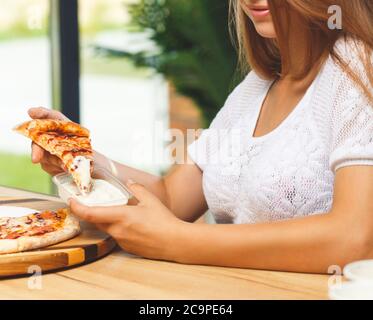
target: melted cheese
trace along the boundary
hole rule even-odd
[[[80,185],[81,191],[84,195],[88,193],[91,188],[91,177],[90,173],[91,165],[91,160],[86,158],[83,156],[78,156],[74,158],[73,164],[73,168],[75,168],[75,171],[80,178]]]

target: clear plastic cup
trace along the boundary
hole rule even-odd
[[[369,282],[365,283],[361,281],[349,281],[344,283],[336,284],[332,285],[329,289],[329,298],[333,300],[373,300],[373,284]]]
[[[360,260],[362,261],[357,261],[346,265],[343,271],[344,276],[349,280],[360,281],[369,282],[373,283],[373,260]]]
[[[55,175],[52,180],[57,187],[59,197],[66,203],[68,203],[68,199],[72,198],[76,199],[83,204],[89,206],[109,206],[126,205],[133,196],[126,186],[125,186],[114,176],[107,170],[101,167],[97,166],[93,169],[92,178],[94,179],[98,179],[106,181],[118,189],[124,196],[118,199],[99,202],[95,201],[94,204],[85,201],[85,197],[80,195],[73,192],[67,187],[70,182],[71,184],[72,178],[69,173],[63,173]]]

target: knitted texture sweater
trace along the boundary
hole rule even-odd
[[[210,210],[218,223],[255,223],[288,219],[296,217],[329,212],[332,206],[334,183],[336,171],[343,167],[359,165],[373,166],[373,105],[357,85],[333,59],[329,57],[303,98],[291,113],[276,129],[261,137],[253,137],[260,110],[272,82],[261,78],[253,71],[249,73],[242,83],[232,92],[208,129],[204,130],[200,138],[188,147],[188,155],[203,170],[203,190]],[[369,83],[357,52],[363,48],[351,41],[339,40],[336,45],[336,50],[365,83]]]

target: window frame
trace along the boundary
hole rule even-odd
[[[78,123],[80,122],[80,54],[79,31],[78,0],[50,0],[50,17],[49,32],[51,47],[52,92],[52,102],[53,108],[59,110],[63,113],[71,120]]]

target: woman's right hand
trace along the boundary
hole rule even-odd
[[[32,151],[31,158],[33,163],[41,165],[42,169],[51,175],[55,175],[62,172],[66,171],[66,169],[59,158],[51,154],[36,144],[32,142]],[[70,120],[61,113],[55,110],[48,109],[40,107],[37,108],[32,108],[28,110],[28,115],[33,119],[45,119],[66,120]]]

